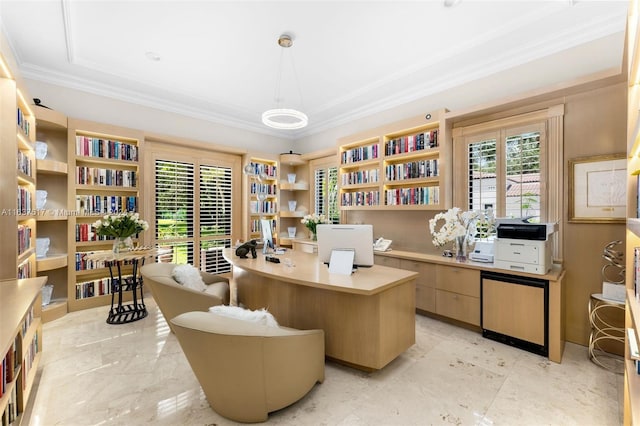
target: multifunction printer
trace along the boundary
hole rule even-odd
[[[512,271],[517,271],[543,275],[547,273],[552,267],[552,247],[551,236],[558,228],[557,223],[530,223],[521,219],[497,219],[497,237],[495,241],[495,256],[494,265],[499,268]]]

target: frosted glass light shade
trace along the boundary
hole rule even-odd
[[[278,129],[289,129],[291,130],[305,127],[308,123],[308,117],[302,112],[292,109],[272,109],[264,112],[262,115],[262,122],[267,126]]]

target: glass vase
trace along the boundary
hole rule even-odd
[[[467,262],[467,251],[468,247],[467,240],[466,236],[460,236],[455,238],[454,243],[454,249],[455,253],[456,261],[461,262]]]
[[[113,244],[113,254],[120,254],[130,252],[134,248],[132,239],[129,235],[129,237],[116,237]]]

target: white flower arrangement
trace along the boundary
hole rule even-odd
[[[486,238],[492,231],[494,220],[492,210],[482,211],[468,211],[462,212],[460,208],[455,207],[445,212],[436,214],[433,219],[429,219],[429,227],[432,237],[432,241],[435,246],[441,247],[453,241],[458,237],[466,237],[467,244],[472,243],[479,230],[482,230],[480,237]],[[440,221],[444,221],[440,228],[436,229]]]
[[[305,225],[313,234],[316,234],[316,228],[318,224],[328,223],[328,221],[324,214],[319,215],[315,214],[305,215],[301,221],[301,223]]]
[[[138,213],[128,212],[123,213],[105,215],[101,220],[96,221],[93,225],[96,229],[96,233],[101,236],[108,236],[118,238],[123,238],[130,237],[140,232],[147,230],[149,226],[145,220],[140,219]]]

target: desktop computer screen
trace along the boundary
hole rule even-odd
[[[332,251],[340,249],[354,250],[354,266],[368,267],[374,265],[373,238],[373,226],[369,224],[319,224],[316,229],[317,233],[318,253],[319,260],[325,263],[329,263]]]

